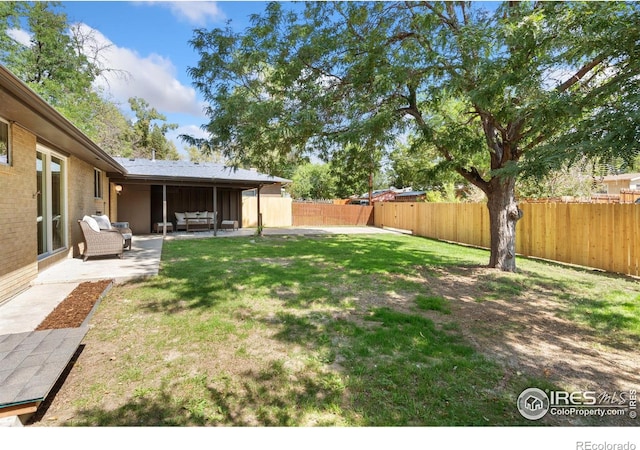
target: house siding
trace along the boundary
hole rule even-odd
[[[628,189],[630,188],[630,184],[629,180],[618,180],[616,181],[612,181],[606,182],[607,190],[607,194],[620,194],[621,189]]]
[[[124,185],[123,190],[118,199],[118,203],[117,208],[118,212],[117,216],[119,221],[127,221],[134,235],[137,234],[146,234],[150,233],[152,229],[151,220],[151,186],[147,185]]]
[[[37,235],[36,220],[37,212],[36,179],[36,136],[27,130],[14,123],[11,127],[11,166],[0,166],[0,218],[0,255],[0,302],[4,301],[27,287],[37,274]]]

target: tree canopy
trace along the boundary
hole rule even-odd
[[[207,145],[223,152],[232,162],[257,161],[272,155],[303,155],[312,152],[329,160],[335,151],[351,144],[371,149],[383,148],[403,134],[413,135],[435,148],[439,156],[438,168],[454,171],[486,193],[491,225],[491,266],[515,271],[515,224],[521,215],[515,199],[515,182],[520,172],[542,175],[567,160],[585,154],[606,158],[637,152],[637,140],[630,141],[638,122],[627,127],[637,113],[639,18],[636,2],[512,2],[497,4],[462,2],[306,2],[303,9],[286,9],[281,3],[270,3],[263,14],[252,17],[252,25],[240,34],[228,28],[195,31],[191,43],[201,56],[198,65],[189,69],[195,85],[209,102],[209,121],[204,127],[212,136]]]

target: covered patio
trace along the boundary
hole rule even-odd
[[[263,174],[253,170],[235,169],[220,164],[180,161],[116,158],[126,168],[127,174],[110,174],[110,180],[115,186],[115,190],[118,194],[117,211],[111,211],[111,217],[117,217],[117,221],[128,221],[134,234],[145,234],[159,231],[166,235],[167,228],[172,228],[177,231],[176,213],[197,212],[201,214],[205,212],[213,218],[207,224],[215,236],[224,221],[234,221],[242,228],[242,191],[256,190],[258,201],[258,224],[260,224],[260,192],[263,187],[286,183],[290,180]],[[171,227],[163,227],[162,223],[171,224]]]

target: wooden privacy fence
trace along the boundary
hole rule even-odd
[[[359,226],[373,225],[373,206],[349,205],[326,204],[316,203],[303,203],[295,202],[292,204],[293,226],[340,226],[344,225]]]
[[[620,191],[620,202],[623,203],[633,203],[639,199],[640,199],[640,190],[622,189]]]
[[[516,233],[516,250],[519,254],[590,267],[635,276],[640,276],[640,204],[600,204],[526,203],[519,206],[525,214],[518,223]],[[386,203],[374,204],[375,226],[410,230],[416,235],[487,248],[490,246],[489,219],[486,204],[402,203]]]
[[[262,222],[265,227],[288,227],[292,225],[292,202],[291,198],[261,196],[260,201],[260,207],[262,215]],[[257,197],[242,197],[242,227],[257,227]]]

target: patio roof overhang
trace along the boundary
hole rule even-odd
[[[226,188],[244,190],[256,189],[267,184],[275,184],[273,183],[260,183],[245,181],[247,182],[231,182],[228,180],[210,178],[212,179],[192,178],[163,177],[151,176],[146,177],[132,176],[122,176],[119,174],[109,173],[110,181],[117,184],[160,185],[164,184],[174,186],[197,187],[211,187],[215,186],[219,188]]]
[[[126,170],[117,162],[88,137],[46,102],[33,90],[0,64],[0,104],[2,108],[1,114],[6,120],[17,124],[35,134],[40,142],[66,155],[73,155],[87,162],[100,169],[122,175]]]
[[[285,184],[291,182],[291,180],[264,174],[251,170],[230,168],[221,164],[205,163],[200,164],[187,161],[175,161],[115,158],[126,169],[126,173],[122,174],[116,173],[109,173],[110,180],[115,183],[130,184],[163,184],[175,186],[191,186],[227,188],[241,190],[255,189],[267,185],[279,183]]]

